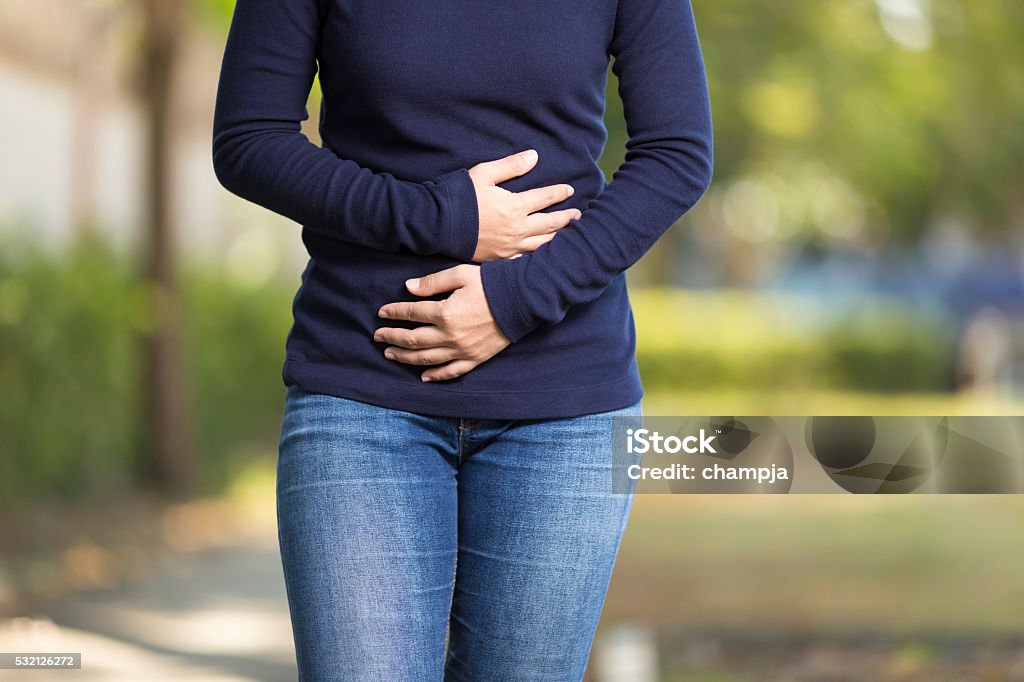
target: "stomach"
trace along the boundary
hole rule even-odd
[[[416,327],[418,323],[380,320],[376,314],[379,307],[389,302],[421,300],[404,290],[404,280],[456,265],[455,260],[440,256],[420,256],[406,251],[391,253],[351,245],[303,230],[303,238],[311,257],[293,304],[294,322],[287,341],[288,357],[315,364],[372,370],[374,375],[398,381],[418,383],[423,367],[402,364],[382,357],[385,344],[373,342],[373,331],[382,325]],[[566,389],[600,379],[617,380],[635,368],[635,334],[624,274],[617,277],[595,300],[572,307],[560,323],[540,327],[472,371],[442,385],[463,391],[506,392]]]

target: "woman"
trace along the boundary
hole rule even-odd
[[[623,273],[703,194],[712,176],[711,116],[702,57],[689,0],[588,0],[508,2],[481,0],[238,0],[222,65],[214,133],[214,164],[219,179],[230,191],[301,223],[309,260],[296,296],[282,375],[287,390],[278,461],[279,537],[301,680],[579,680],[583,673],[632,497],[611,492],[611,417],[638,419],[643,393],[635,361],[633,323]],[[619,81],[629,137],[625,162],[608,183],[596,162],[605,143],[604,94],[610,56]],[[318,70],[323,96],[319,148],[299,131],[312,81]]]

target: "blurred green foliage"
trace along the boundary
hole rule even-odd
[[[696,391],[712,389],[765,390],[800,389],[837,389],[884,392],[897,391],[942,391],[951,387],[953,340],[941,318],[914,310],[909,304],[880,297],[859,299],[857,306],[831,322],[819,303],[804,297],[741,291],[695,292],[664,288],[640,290],[631,294],[638,339],[638,359],[645,386],[652,391]]]
[[[1020,186],[1007,179],[1024,176],[1024,4],[1016,0],[832,0],[825,2],[777,2],[770,0],[693,0],[710,80],[715,117],[717,178],[723,180],[750,173],[786,174],[813,159],[853,187],[871,221],[899,239],[918,235],[936,213],[952,213],[981,229],[1004,229],[1020,201]]]
[[[138,373],[138,355],[131,335],[143,324],[145,312],[139,287],[135,287],[128,267],[98,241],[74,250],[64,262],[27,243],[15,245],[9,237],[0,252],[0,401],[0,498],[5,501],[37,494],[49,494],[59,498],[73,496],[77,490],[98,488],[132,475],[134,444],[138,437],[134,378]]]
[[[775,0],[692,0],[708,73],[714,115],[716,168],[711,197],[746,179],[755,179],[761,192],[741,192],[737,198],[746,209],[722,213],[712,201],[698,226],[717,231],[727,226],[742,239],[772,239],[793,244],[795,238],[817,239],[839,233],[842,242],[865,242],[869,246],[913,242],[938,218],[951,217],[979,234],[1006,234],[1014,223],[1022,195],[1018,179],[1024,175],[1024,4],[1018,0],[833,0],[814,2],[779,2]],[[622,160],[625,125],[612,76],[608,101],[609,147],[601,164],[609,175]],[[764,215],[776,213],[779,221],[762,230]]]
[[[61,498],[116,489],[134,478],[140,466],[140,336],[151,327],[155,293],[140,282],[139,272],[100,237],[86,238],[70,246],[65,254],[55,254],[9,236],[0,251],[0,425],[0,499],[7,503],[47,494]],[[808,317],[800,301],[739,292],[697,293],[660,289],[633,293],[640,343],[639,358],[646,386],[653,391],[677,391],[681,389],[823,387],[867,390],[944,389],[948,351],[933,322],[895,305],[877,301],[865,304],[873,313],[817,328],[804,328],[794,322]],[[263,284],[241,286],[218,265],[191,264],[181,271],[182,331],[188,365],[185,384],[191,406],[201,490],[219,489],[250,455],[265,455],[277,440],[284,391],[279,372],[290,318],[290,303],[299,282],[272,278]]]
[[[182,275],[184,336],[193,395],[192,414],[197,426],[196,438],[207,481],[218,486],[239,470],[240,461],[252,455],[264,455],[269,447],[276,445],[283,407],[284,389],[280,373],[284,357],[284,341],[291,322],[291,301],[299,281],[272,279],[256,286],[238,284],[220,268],[194,264],[185,268]]]
[[[101,238],[87,238],[69,247],[65,255],[54,254],[8,233],[0,253],[0,386],[0,499],[5,505],[31,498],[38,502],[119,489],[136,478],[142,464],[139,427],[141,406],[140,337],[151,326],[155,292],[141,282],[137,269]],[[278,281],[255,289],[238,289],[219,269],[197,266],[182,271],[183,332],[188,368],[186,379],[193,419],[200,491],[219,489],[256,442],[262,455],[279,427],[283,387],[273,368],[283,361],[283,340],[290,321],[291,288]]]

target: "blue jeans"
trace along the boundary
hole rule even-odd
[[[610,431],[612,415],[640,418],[641,402],[620,410],[575,418],[513,421],[424,416],[288,387],[281,431],[277,475],[279,539],[300,680],[409,681],[577,681],[582,678],[633,496],[612,491]]]

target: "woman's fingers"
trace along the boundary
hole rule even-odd
[[[442,309],[443,301],[417,301],[415,302],[399,302],[386,304],[379,309],[378,316],[385,319],[393,319],[436,324],[443,321]]]
[[[436,365],[454,360],[458,357],[458,352],[455,348],[441,347],[435,347],[418,350],[412,350],[395,346],[390,346],[384,350],[384,356],[388,359],[406,364],[419,365]]]
[[[520,257],[526,253],[532,252],[538,248],[543,244],[551,240],[554,236],[556,232],[550,232],[550,233],[529,237],[523,240],[522,241],[519,246],[521,252],[511,258],[516,258]]]
[[[438,327],[431,325],[418,327],[414,329],[383,327],[376,330],[373,337],[374,341],[413,350],[427,349],[448,344],[448,340],[445,333]]]
[[[475,368],[480,363],[470,360],[455,360],[442,366],[425,371],[421,376],[422,381],[441,381],[454,379],[469,372]]]
[[[486,184],[495,185],[515,177],[523,175],[531,170],[535,165],[539,157],[535,150],[530,149],[499,159],[478,164],[469,169],[470,176],[475,180]]]
[[[477,245],[472,258],[475,263],[519,256],[535,249],[548,240],[534,238],[553,233],[583,216],[579,210],[571,208],[548,212],[542,211],[573,196],[574,188],[568,184],[557,184],[534,188],[514,193],[497,186],[500,182],[524,175],[536,165],[538,158],[536,150],[527,151],[475,165],[468,171],[476,189],[479,220]],[[410,286],[409,291],[425,296],[420,290]]]
[[[570,185],[566,184],[558,184],[527,190],[517,193],[517,196],[521,202],[527,213],[532,213],[564,200],[571,196],[574,192],[574,188]]]
[[[541,245],[551,240],[558,231],[567,226],[572,220],[581,218],[581,212],[576,209],[564,209],[566,210],[547,213],[536,213],[528,216],[527,221],[529,235],[521,240],[517,246],[519,253],[510,257],[514,258],[535,250]]]
[[[544,213],[535,213],[528,216],[526,220],[528,234],[533,235],[544,234],[554,232],[566,226],[574,219],[579,219],[582,215],[579,210],[574,208],[557,211]]]
[[[520,253],[512,257],[518,257],[525,253],[531,252],[552,239],[559,230],[566,226],[573,220],[581,218],[581,212],[576,209],[568,209],[549,213],[536,213],[528,217],[527,223],[529,227],[529,236],[521,240],[518,246]]]

